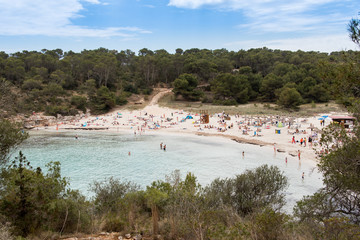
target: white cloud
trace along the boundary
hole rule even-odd
[[[73,25],[72,20],[76,18],[83,17],[80,13],[84,8],[80,0],[59,0],[55,1],[45,0],[14,0],[10,1],[6,0],[0,0],[0,35],[12,36],[23,35],[33,35],[79,37],[109,37],[113,36],[128,37],[133,37],[140,33],[149,33],[151,32],[135,27],[121,27],[95,28]],[[97,0],[81,0],[92,4],[104,4]]]
[[[102,3],[98,0],[84,0],[82,1],[87,2],[93,4],[100,4]]]
[[[240,11],[246,17],[245,22],[239,23],[238,28],[247,29],[258,32],[289,32],[302,31],[306,32],[319,30],[325,26],[333,26],[337,24],[342,24],[348,22],[344,18],[344,16],[337,16],[336,20],[330,17],[326,10],[326,4],[343,3],[343,0],[287,0],[254,0],[250,1],[246,0],[169,0],[169,6],[172,6],[180,8],[188,8],[195,9],[203,7],[209,7],[229,11]]]
[[[275,49],[295,51],[299,50],[308,51],[330,52],[334,51],[351,50],[349,49],[356,50],[357,46],[352,42],[346,34],[340,34],[336,35],[332,35],[316,36],[296,38],[290,38],[271,40],[266,40],[262,41],[258,40],[252,40],[232,42],[226,43],[225,46],[234,49],[242,49],[259,48],[266,47],[270,49]]]
[[[189,8],[193,9],[198,8],[204,5],[216,5],[224,3],[227,0],[170,0],[169,5],[169,6],[173,6],[181,8]]]
[[[284,12],[284,11],[288,12],[292,11],[293,12],[301,12],[307,10],[313,6],[323,5],[324,4],[334,2],[342,2],[339,0],[294,0],[290,1],[286,0],[254,0],[250,1],[246,0],[169,0],[169,6],[172,6],[180,8],[199,8],[205,6],[214,6],[220,8],[235,10],[242,9],[248,10],[252,10],[256,13],[262,14],[265,13]]]
[[[154,5],[146,4],[148,5],[144,5],[144,7],[151,8],[155,8],[155,6]]]

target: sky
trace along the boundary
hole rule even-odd
[[[230,51],[235,51],[266,47],[272,49],[329,52],[347,50],[360,50],[350,39],[347,30],[347,25],[352,18],[359,18],[360,5],[358,0],[175,0],[0,0],[0,50],[9,53],[26,50],[31,51],[39,51],[43,49],[55,49],[59,48],[66,51],[80,52],[85,49],[91,50],[102,47],[113,50],[124,50],[129,49],[137,53],[141,48],[147,48],[154,51],[164,49],[173,54],[177,48],[186,49],[195,48],[212,50],[225,48]]]

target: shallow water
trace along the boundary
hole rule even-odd
[[[220,137],[211,137],[188,135],[183,136],[163,135],[138,135],[101,132],[32,132],[30,137],[21,148],[26,157],[31,163],[33,167],[40,167],[44,169],[46,164],[51,161],[59,161],[61,165],[62,176],[70,178],[70,186],[74,189],[78,189],[84,194],[90,197],[92,193],[88,191],[90,183],[95,180],[100,181],[112,176],[120,179],[134,182],[144,188],[156,180],[164,180],[164,177],[176,169],[180,170],[182,177],[188,172],[194,173],[201,185],[205,186],[216,178],[232,178],[248,169],[252,169],[264,164],[278,166],[289,179],[289,187],[286,191],[287,197],[287,211],[291,212],[293,205],[305,195],[310,195],[322,186],[322,175],[316,171],[316,165],[314,161],[305,159],[300,162],[297,158],[288,156],[288,164],[285,163],[285,153],[275,153],[271,147],[261,147],[256,145],[242,144]],[[160,142],[167,144],[167,151],[160,150]],[[305,180],[301,179],[301,173],[305,171]],[[75,139],[76,133],[80,138]],[[246,153],[242,158],[242,151]],[[127,152],[131,152],[130,157]]]

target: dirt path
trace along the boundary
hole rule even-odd
[[[169,93],[172,92],[172,89],[162,88],[160,88],[158,93],[154,96],[153,97],[149,103],[148,106],[152,106],[157,104],[160,98]]]

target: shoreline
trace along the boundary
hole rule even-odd
[[[122,132],[138,134],[170,134],[174,135],[185,134],[191,134],[201,136],[223,137],[239,143],[251,144],[269,147],[274,146],[274,152],[279,152],[284,153],[296,158],[301,151],[301,158],[317,162],[317,158],[315,150],[319,151],[320,149],[318,142],[321,136],[321,129],[331,122],[329,118],[326,119],[325,124],[321,125],[319,119],[323,115],[332,115],[326,113],[311,117],[298,118],[286,116],[259,116],[237,115],[227,115],[225,112],[209,115],[207,123],[204,123],[201,114],[188,112],[178,109],[172,109],[164,107],[160,107],[157,102],[162,95],[166,94],[169,90],[166,91],[161,91],[154,96],[148,105],[142,109],[136,110],[114,110],[106,114],[94,116],[84,114],[75,118],[68,119],[64,118],[54,120],[51,125],[44,127],[36,127],[29,131],[35,131],[39,129],[47,131],[103,131],[115,133]],[[300,144],[301,139],[308,141],[309,137],[313,139],[314,146]],[[35,114],[34,118],[42,118]],[[291,140],[295,138],[295,143]]]
[[[44,132],[59,133],[74,132],[74,134],[79,131],[90,132],[101,132],[115,134],[133,134],[134,131],[141,135],[173,135],[171,136],[188,135],[210,137],[218,138],[221,137],[239,143],[255,145],[262,147],[270,147],[274,145],[274,141],[277,141],[276,145],[276,152],[284,153],[292,157],[297,157],[297,152],[299,148],[302,152],[303,158],[315,162],[317,161],[315,151],[311,148],[306,147],[306,148],[298,146],[298,144],[293,145],[282,141],[278,141],[280,139],[284,140],[284,136],[280,135],[277,139],[269,138],[268,133],[264,133],[261,137],[255,137],[248,135],[240,135],[239,132],[233,131],[231,133],[223,132],[207,132],[203,128],[200,132],[197,128],[193,129],[177,127],[177,129],[171,127],[148,130],[148,129],[141,133],[138,132],[134,126],[122,126],[116,127],[112,126],[80,127],[74,127],[67,125],[62,125],[56,131],[56,126],[51,126],[44,128],[38,128],[30,130],[30,132]],[[271,127],[269,131],[274,130]]]

